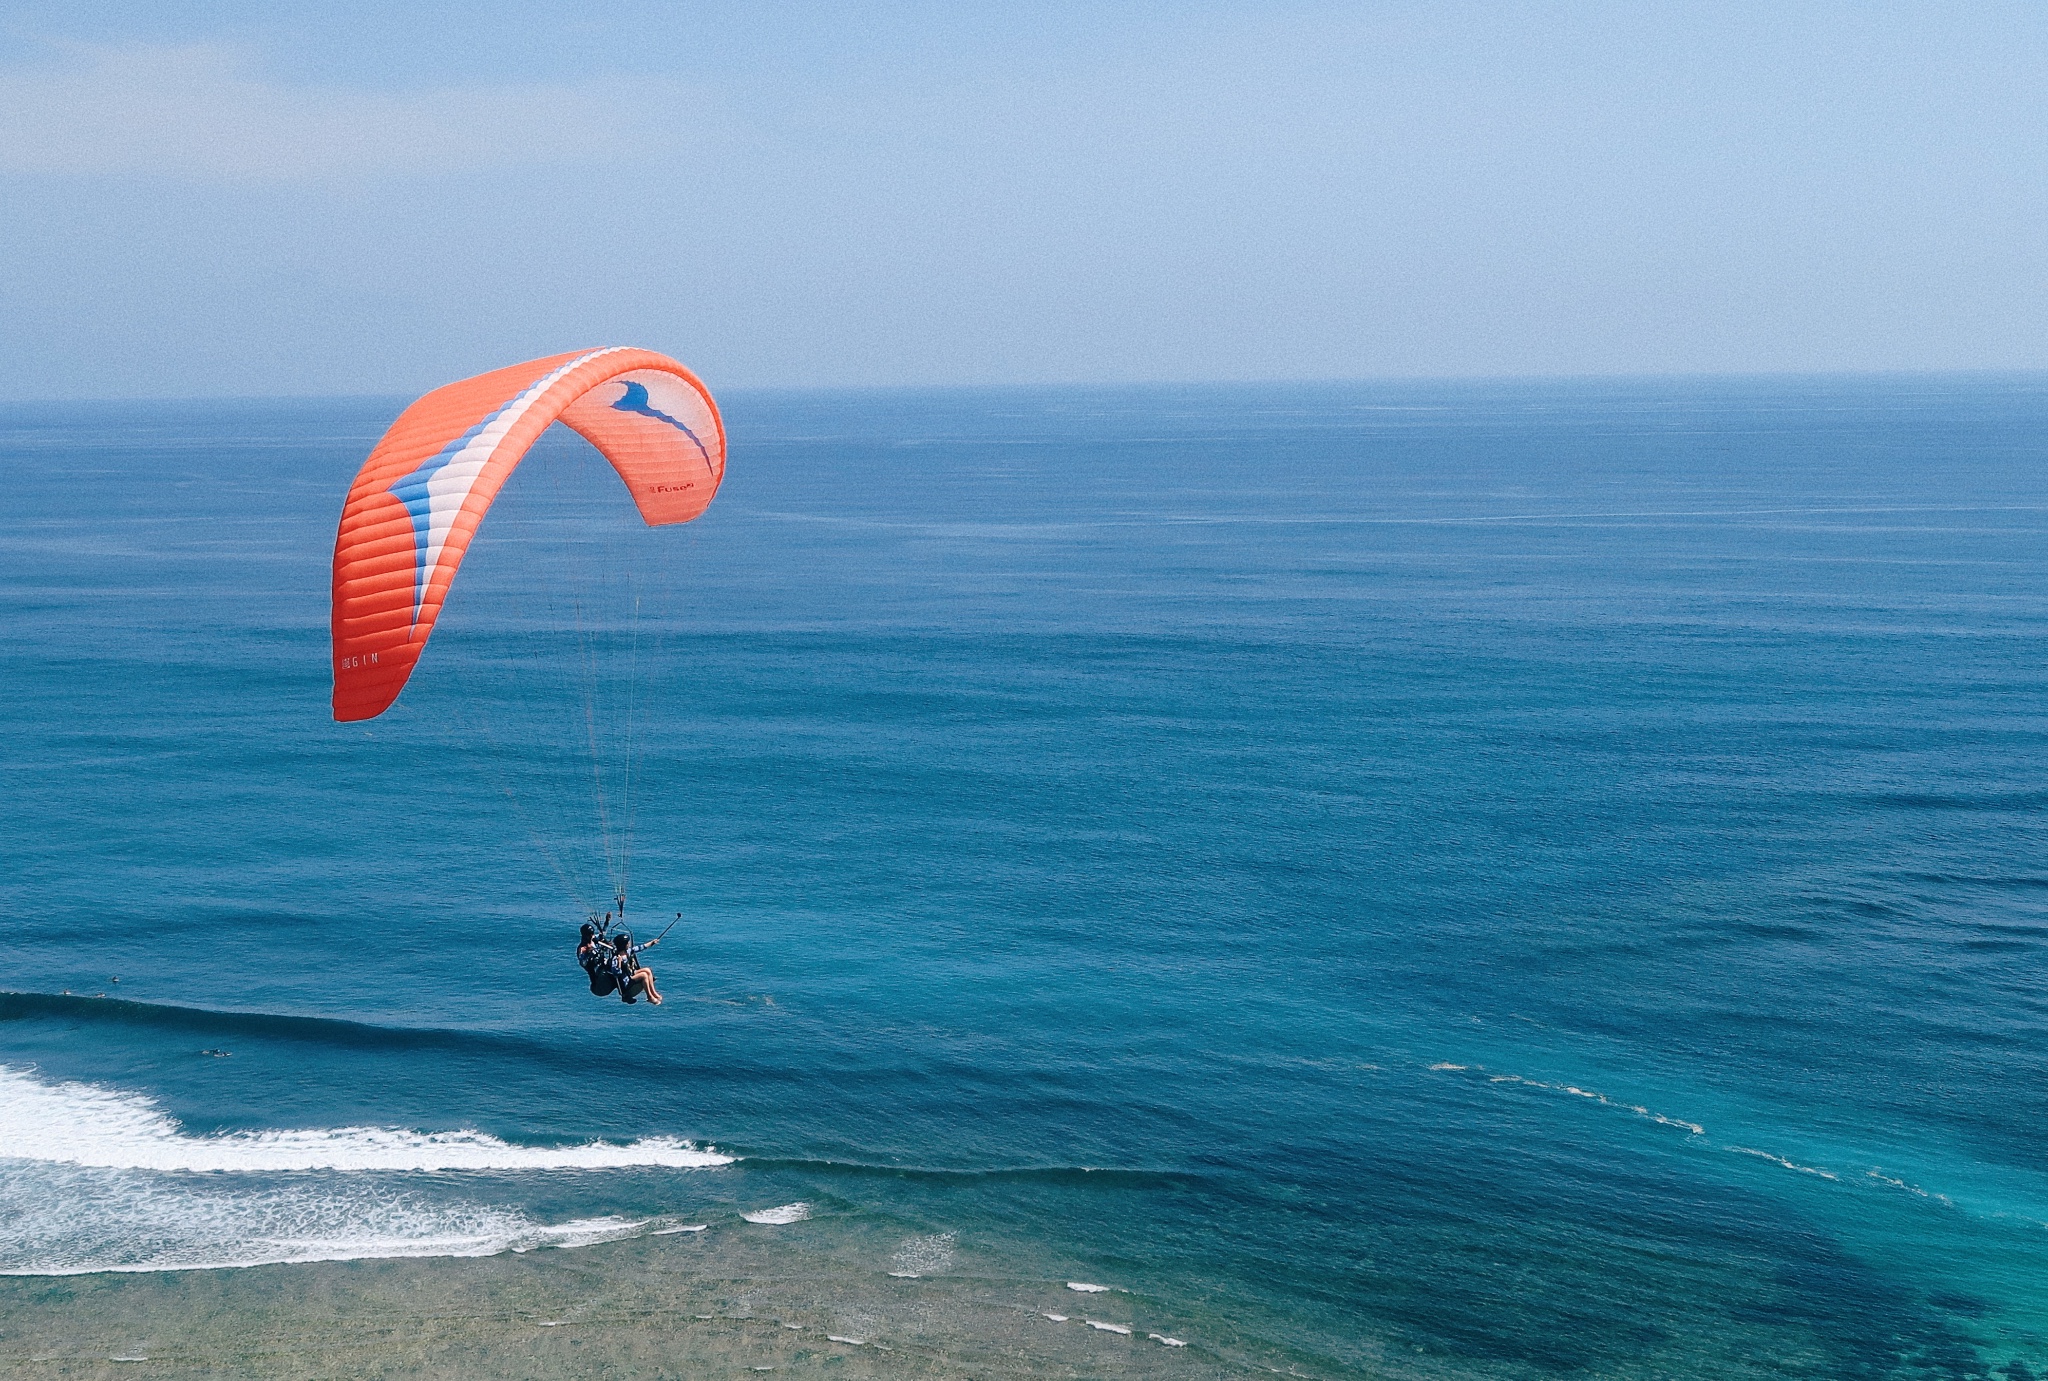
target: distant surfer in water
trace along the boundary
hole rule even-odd
[[[664,1002],[655,987],[653,971],[639,964],[638,954],[659,944],[658,938],[643,945],[634,945],[629,932],[622,932],[614,938],[608,967],[623,1002],[631,1004],[643,993],[656,1006]]]

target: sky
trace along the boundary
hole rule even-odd
[[[300,6],[237,0],[8,0],[0,9],[0,399],[416,393],[452,378],[537,355],[614,343],[673,352],[717,388],[2048,368],[2048,7],[2035,3],[1374,2],[925,4],[915,0],[583,4],[343,0]]]

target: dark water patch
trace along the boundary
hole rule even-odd
[[[2025,891],[2048,890],[2048,877],[2024,874],[2001,876],[1931,873],[1908,873],[1896,875],[1903,880],[1921,882],[1944,886],[1979,887],[1991,889]]]
[[[1875,793],[1862,798],[1870,805],[1915,810],[1965,812],[2018,812],[2037,811],[2048,804],[2048,793],[2033,791],[2009,791],[1965,794],[1914,792]]]
[[[1789,1323],[1814,1334],[1826,1348],[1837,1375],[1881,1381],[1910,1376],[1933,1376],[1965,1381],[1990,1374],[1972,1341],[1953,1328],[1941,1312],[1900,1296],[1888,1282],[1855,1259],[1816,1240],[1811,1251],[1777,1264],[1776,1277],[1783,1293],[1772,1302],[1739,1310],[1736,1317],[1744,1322]]]
[[[474,1051],[515,1052],[527,1058],[545,1057],[546,1045],[524,1038],[494,1033],[427,1028],[394,1028],[347,1020],[245,1011],[203,1009],[128,1000],[30,992],[0,992],[0,1021],[22,1021],[53,1018],[84,1024],[133,1026],[224,1037],[243,1035],[255,1038],[372,1051]]]

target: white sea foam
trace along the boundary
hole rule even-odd
[[[803,1202],[790,1204],[752,1212],[745,1212],[740,1215],[747,1222],[763,1225],[787,1225],[809,1218],[812,1212],[810,1205]]]
[[[829,1341],[856,1346],[865,1346],[865,1340],[845,1336],[828,1334],[827,1337]]]
[[[0,1066],[0,1160],[21,1159],[95,1168],[185,1172],[260,1173],[292,1172],[605,1170],[627,1167],[703,1168],[730,1164],[735,1159],[675,1138],[657,1137],[623,1144],[599,1142],[560,1147],[521,1147],[476,1131],[427,1133],[393,1128],[357,1127],[189,1135],[147,1095],[81,1083],[45,1083],[23,1070]]]
[[[1156,1333],[1148,1333],[1147,1337],[1169,1347],[1186,1347],[1185,1341],[1173,1338]]]
[[[436,1134],[384,1128],[350,1128],[192,1136],[146,1095],[81,1083],[45,1083],[22,1069],[0,1069],[0,1274],[31,1275],[217,1268],[371,1258],[489,1255],[548,1247],[579,1247],[641,1234],[653,1220],[606,1216],[553,1224],[538,1222],[516,1208],[463,1201],[445,1172],[549,1172],[651,1165],[692,1168],[731,1164],[731,1158],[672,1139],[558,1148],[524,1148],[475,1132]]]
[[[552,1225],[536,1223],[519,1211],[472,1204],[439,1204],[359,1184],[223,1190],[165,1183],[160,1177],[130,1171],[74,1170],[54,1174],[7,1178],[0,1185],[0,1215],[10,1226],[0,1245],[0,1275],[50,1275],[222,1268],[379,1258],[485,1256],[546,1246],[582,1246],[632,1235],[639,1223],[605,1216]]]
[[[702,1232],[708,1230],[708,1224],[695,1224],[693,1225],[677,1225],[654,1230],[647,1235],[654,1236],[685,1234]]]
[[[1086,1320],[1092,1328],[1102,1331],[1112,1332],[1121,1335],[1128,1336],[1131,1331],[1130,1327],[1114,1323],[1090,1319]]]
[[[1068,1321],[1069,1316],[1051,1312],[1047,1312],[1042,1315],[1047,1319],[1057,1323],[1063,1323]]]
[[[916,1278],[945,1271],[954,1263],[957,1238],[955,1234],[945,1233],[904,1239],[894,1256],[896,1269],[889,1274],[902,1278]]]
[[[1111,1287],[1098,1284],[1079,1282],[1066,1282],[1066,1288],[1074,1291],[1088,1293],[1098,1293],[1108,1291]]]
[[[534,1244],[566,1249],[583,1247],[641,1236],[651,1219],[632,1220],[614,1216],[606,1216],[557,1225],[540,1230],[542,1240]]]
[[[1779,1165],[1787,1169],[1832,1181],[1838,1180],[1838,1176],[1824,1169],[1799,1164],[1776,1154],[1752,1148],[1732,1145],[1724,1148],[1731,1152],[1759,1158]]]
[[[1562,1093],[1628,1112],[1657,1124],[1680,1129],[1692,1135],[1704,1135],[1704,1127],[1696,1123],[1655,1112],[1644,1106],[1611,1098],[1604,1094],[1572,1085],[1546,1082],[1511,1074],[1488,1074],[1489,1083],[1517,1085],[1533,1089]],[[1431,1069],[1464,1069],[1464,1066],[1432,1065]]]
[[[1901,1179],[1885,1174],[1880,1166],[1866,1172],[1868,1177],[1921,1198],[1926,1198],[1953,1207],[1953,1201],[1949,1196],[1931,1191]]]

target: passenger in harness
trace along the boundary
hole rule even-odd
[[[608,958],[609,973],[623,1002],[632,1004],[643,994],[655,1005],[661,1005],[663,1000],[655,987],[653,971],[641,965],[637,957],[639,953],[652,948],[659,943],[659,938],[644,945],[635,945],[629,932],[622,932],[612,938],[612,950]]]

